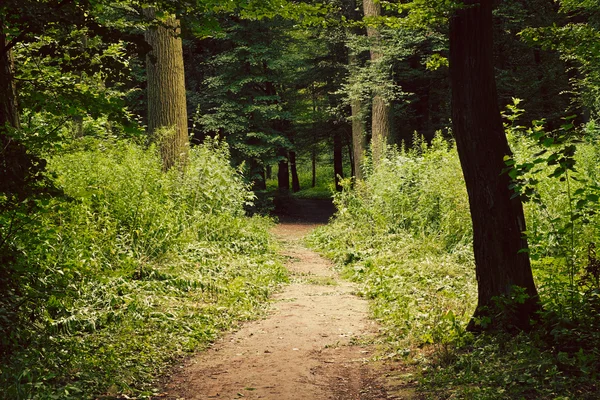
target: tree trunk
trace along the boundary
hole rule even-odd
[[[337,191],[342,191],[342,188],[340,184],[340,179],[343,178],[343,150],[342,135],[339,129],[334,132],[334,164],[335,186]]]
[[[363,180],[364,178],[362,167],[362,164],[365,157],[367,143],[364,126],[364,122],[361,115],[362,103],[360,99],[353,99],[351,102],[352,128],[353,165],[354,176],[356,180]],[[357,63],[356,56],[351,55],[349,58],[349,62],[351,66]]]
[[[295,193],[301,190],[300,186],[298,174],[297,170],[296,155],[295,151],[290,151],[289,154],[290,169],[291,173],[292,181],[292,191]]]
[[[164,170],[169,169],[174,166],[183,167],[187,160],[189,144],[186,100],[182,42],[180,36],[180,23],[174,16],[170,16],[159,22],[159,25],[148,28],[145,37],[152,50],[147,56],[148,130],[150,135],[160,146]],[[144,13],[147,18],[154,20],[156,15],[154,8],[145,8]]]
[[[315,149],[314,145],[311,153],[312,173],[312,179],[311,186],[313,189],[316,185],[316,180],[317,176],[316,169],[317,160],[316,147]]]
[[[14,60],[12,50],[4,50],[7,44],[6,35],[0,31],[0,129],[7,125],[14,128],[19,128],[20,124],[17,102],[17,95],[14,77]]]
[[[351,142],[348,145],[348,154],[350,162],[351,170],[351,176],[356,176],[355,169],[353,149]]]
[[[25,146],[13,139],[9,133],[9,129],[20,129],[20,123],[16,87],[14,77],[14,60],[12,50],[6,50],[7,40],[0,24],[0,192],[8,195],[17,194],[21,201],[31,174],[35,174],[34,158],[28,154]]]
[[[474,249],[478,287],[478,302],[474,317],[470,324],[470,329],[485,329],[491,327],[506,329],[515,326],[522,329],[528,329],[530,320],[538,308],[538,297],[533,278],[528,254],[520,251],[527,248],[527,242],[523,235],[526,228],[521,200],[517,197],[512,199],[508,175],[501,172],[505,166],[503,157],[510,153],[499,110],[493,64],[492,2],[481,0],[465,1],[466,7],[455,12],[450,24],[450,57],[452,92],[452,113],[453,131],[469,196],[474,238]],[[515,286],[522,287],[529,298],[520,304],[515,302],[511,307],[494,308],[494,297],[513,295]],[[493,317],[491,325],[477,326],[476,317]]]
[[[391,105],[375,87],[372,103],[372,147],[373,165],[376,167],[383,155],[385,147],[389,142],[391,135]],[[378,28],[367,27],[367,35],[371,43],[371,62],[376,68],[380,69],[381,60],[383,56],[381,49],[381,36]],[[379,1],[371,0],[363,0],[363,8],[365,17],[377,17],[381,16],[381,5]],[[379,73],[385,73],[383,70]]]
[[[278,188],[279,192],[283,193],[287,193],[290,189],[289,168],[287,151],[283,148],[280,148],[278,152],[280,159],[278,166]]]

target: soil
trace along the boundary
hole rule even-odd
[[[402,366],[373,361],[376,352],[375,339],[378,333],[378,325],[369,318],[367,301],[354,295],[355,287],[338,276],[330,263],[302,245],[302,238],[317,225],[312,223],[282,222],[274,228],[273,233],[283,244],[283,254],[288,260],[286,265],[290,272],[291,283],[275,296],[269,314],[265,319],[245,324],[240,330],[221,339],[210,348],[185,362],[171,378],[161,398],[176,399],[197,399],[346,400],[417,399],[410,387],[398,387],[385,377]],[[313,208],[315,204],[304,202],[306,210]]]

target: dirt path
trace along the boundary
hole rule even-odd
[[[388,396],[381,382],[382,371],[369,362],[375,349],[369,343],[378,330],[376,324],[368,319],[367,301],[353,295],[354,286],[340,279],[327,261],[302,245],[301,240],[315,225],[285,222],[274,229],[274,233],[284,244],[284,255],[290,257],[287,266],[291,273],[291,284],[275,297],[270,314],[266,319],[246,324],[237,332],[225,337],[208,350],[191,359],[166,388],[170,399],[224,399],[321,400],[330,399],[343,400],[362,399],[367,400],[401,398]]]

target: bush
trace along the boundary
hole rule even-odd
[[[507,160],[507,171],[514,179],[513,186],[524,199],[532,263],[544,310],[532,333],[512,336],[496,333],[474,336],[464,329],[476,305],[476,285],[471,243],[472,235],[467,196],[455,147],[437,137],[430,146],[419,140],[411,151],[390,151],[380,166],[353,188],[347,180],[344,192],[334,196],[338,211],[330,225],[317,230],[310,238],[311,244],[337,263],[345,275],[361,284],[361,292],[371,300],[373,313],[383,326],[393,354],[409,355],[421,368],[421,390],[434,398],[597,398],[599,391],[597,372],[600,368],[600,329],[598,293],[599,263],[595,251],[600,221],[597,217],[599,148],[595,126],[588,126],[584,136],[567,122],[559,131],[546,133],[539,123],[528,129],[514,125],[508,129],[515,157]],[[498,303],[510,308],[510,299],[498,299]]]
[[[177,355],[204,345],[235,322],[254,316],[277,284],[285,279],[282,267],[274,258],[274,248],[269,235],[270,220],[258,217],[250,219],[244,216],[244,208],[254,197],[240,175],[229,164],[227,147],[213,141],[191,150],[189,167],[183,172],[173,170],[164,174],[155,148],[145,149],[126,141],[109,142],[92,140],[78,143],[68,153],[50,159],[48,168],[64,195],[48,201],[7,245],[14,257],[3,261],[3,269],[8,272],[12,289],[0,305],[0,317],[12,324],[2,324],[2,351],[0,387],[4,398],[85,398],[104,393],[111,395],[123,393],[151,394],[151,380]]]
[[[474,308],[475,287],[471,245],[472,232],[467,198],[457,154],[454,148],[438,136],[429,147],[423,140],[415,139],[416,146],[408,152],[390,151],[380,166],[363,182],[357,182],[355,189],[350,189],[350,182],[346,180],[343,192],[335,195],[334,200],[338,211],[331,225],[317,230],[310,239],[311,243],[342,266],[345,275],[363,284],[363,293],[373,300],[374,315],[385,324],[390,339],[400,347],[408,347],[412,344],[439,342],[447,334],[462,337],[466,334],[460,324],[468,319]]]

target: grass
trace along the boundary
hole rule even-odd
[[[236,171],[229,166],[227,150],[222,145],[211,143],[195,149],[186,176],[174,171],[166,174],[161,171],[160,160],[154,148],[146,150],[127,142],[107,143],[88,142],[51,161],[49,166],[65,196],[53,199],[26,230],[11,239],[15,262],[7,267],[24,273],[0,303],[0,318],[12,320],[11,325],[2,325],[2,357],[0,365],[0,399],[76,399],[127,396],[147,399],[158,390],[156,379],[179,357],[205,347],[224,331],[232,329],[241,321],[255,318],[262,313],[270,295],[287,277],[268,230],[273,224],[269,218],[244,216],[244,207],[252,196]]]
[[[472,235],[467,197],[457,154],[453,146],[438,138],[430,146],[420,141],[411,152],[391,152],[382,166],[353,188],[346,182],[344,192],[334,197],[338,212],[330,224],[315,231],[309,239],[311,246],[333,260],[343,275],[359,283],[362,295],[370,300],[372,314],[383,326],[390,357],[399,357],[411,366],[416,376],[400,380],[416,379],[419,396],[432,399],[590,399],[600,397],[599,373],[600,367],[600,303],[597,289],[581,284],[575,293],[570,292],[565,257],[557,244],[562,238],[550,231],[542,213],[565,219],[566,186],[564,182],[540,179],[539,192],[550,199],[541,211],[539,203],[527,203],[528,227],[537,234],[529,239],[537,254],[533,262],[536,280],[544,306],[540,321],[529,334],[490,333],[474,335],[465,329],[475,307],[477,292],[471,241]],[[595,240],[593,225],[599,222],[592,219],[576,232],[578,272],[576,281],[584,278],[586,243]],[[576,158],[585,176],[597,170],[596,153],[589,148],[595,144],[580,144]],[[513,147],[521,159],[537,151],[524,137],[513,137]]]

